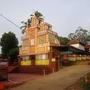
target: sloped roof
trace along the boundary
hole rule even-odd
[[[72,46],[66,45],[68,46],[64,45],[61,46],[52,46],[57,49],[61,52],[65,52],[65,55],[67,51],[67,54],[71,54],[69,53],[76,54],[86,54],[86,52],[82,50],[76,48]]]
[[[85,45],[78,40],[70,40],[68,44],[68,45],[75,44],[80,44],[84,46]]]

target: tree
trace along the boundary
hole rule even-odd
[[[66,37],[59,37],[60,44],[63,45],[67,45],[70,40]]]
[[[24,33],[26,29],[26,28],[31,26],[32,15],[33,16],[35,16],[39,21],[40,24],[43,20],[42,16],[43,16],[40,12],[36,11],[35,10],[34,15],[33,14],[29,15],[31,16],[31,18],[27,19],[27,21],[22,21],[21,24],[22,22],[22,26],[20,28],[22,29],[22,33]]]
[[[88,32],[89,34],[88,30],[86,30],[80,27],[78,27],[78,29],[74,32],[76,33],[70,33],[68,36],[70,40],[77,40],[85,44],[86,44],[86,42],[89,37]]]
[[[24,33],[26,29],[26,28],[31,26],[31,19],[27,19],[27,21],[25,22],[23,21],[20,23],[24,24],[19,28],[22,29],[22,33]]]
[[[88,37],[87,35],[86,41],[90,41],[90,32],[88,32]]]
[[[43,17],[42,13],[41,13],[37,11],[36,10],[34,14],[38,19],[40,24],[43,20],[42,15]]]
[[[43,16],[40,12],[36,11],[35,11],[34,15],[38,18],[41,18],[39,17]]]
[[[14,33],[10,32],[6,33],[5,33],[2,35],[0,44],[2,48],[1,47],[2,55],[4,58],[12,58],[12,56],[16,58],[16,57],[18,54],[18,50],[15,51],[15,50],[14,49],[18,48],[18,40],[15,35]],[[12,52],[15,52],[13,53],[12,54],[11,56],[11,51]],[[14,50],[14,51],[13,51],[13,50]]]
[[[10,50],[8,56],[9,54],[10,60],[9,60],[12,64],[12,62],[17,61],[18,56],[19,52],[19,48],[17,47],[18,48],[14,48]]]

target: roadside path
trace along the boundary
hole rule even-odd
[[[29,81],[26,83],[18,87],[10,89],[11,90],[63,90],[67,87],[71,85],[76,82],[79,78],[83,76],[87,73],[90,72],[90,66],[88,65],[74,65],[76,66],[72,66],[62,69],[59,71],[55,73],[48,75],[47,75],[44,77],[40,79],[36,80]]]

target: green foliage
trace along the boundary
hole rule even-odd
[[[38,18],[42,16],[43,16],[40,12],[36,11],[35,14],[36,17]]]
[[[31,26],[31,19],[27,19],[27,22],[22,21],[21,24],[22,22],[22,26],[19,28],[22,29],[22,33],[24,33],[26,28]]]
[[[19,48],[17,47],[18,48],[14,48],[9,51],[9,57],[12,59],[18,58],[17,57],[19,53]]]
[[[81,87],[85,90],[90,90],[90,82],[88,83],[84,82],[86,81],[81,81]]]
[[[35,16],[38,18],[40,24],[42,22],[43,18],[40,16],[44,16],[39,12],[37,10],[34,14],[34,15],[31,14],[31,16],[30,14],[31,18],[27,19],[27,21],[22,21],[21,24],[22,22],[22,26],[19,28],[23,31],[21,32],[24,33],[26,29],[26,28],[31,26],[32,15],[33,16]]]
[[[18,41],[14,33],[10,32],[6,33],[5,32],[2,36],[0,44],[2,48],[1,47],[3,57],[8,58],[10,57],[9,54],[10,56],[10,52],[14,49],[18,47]]]
[[[84,90],[90,90],[90,73],[87,73],[85,76],[80,79],[80,85],[83,89]]]
[[[22,22],[22,26],[19,28],[22,29],[22,33],[24,33],[27,26],[27,22],[22,21],[21,24]]]
[[[43,20],[42,15],[43,17],[42,13],[41,13],[37,11],[33,14],[38,18],[40,24]]]
[[[90,83],[85,83],[83,86],[84,90],[90,90]]]
[[[90,40],[90,35],[88,31],[89,30],[82,29],[84,28],[79,27],[74,33],[70,33],[68,36],[70,40],[77,40],[85,44],[86,44],[86,41],[89,40]]]
[[[88,34],[86,40],[89,41],[90,41],[90,32],[88,32]]]
[[[61,45],[67,45],[70,40],[66,37],[58,37]]]

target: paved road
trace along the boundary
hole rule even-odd
[[[74,83],[81,77],[85,75],[86,73],[90,72],[90,66],[88,65],[74,65],[76,66],[71,66],[60,70],[60,71],[57,72],[46,76],[38,80],[34,80],[30,81],[25,84],[15,88],[11,89],[12,90],[63,90],[68,86],[69,86]]]

